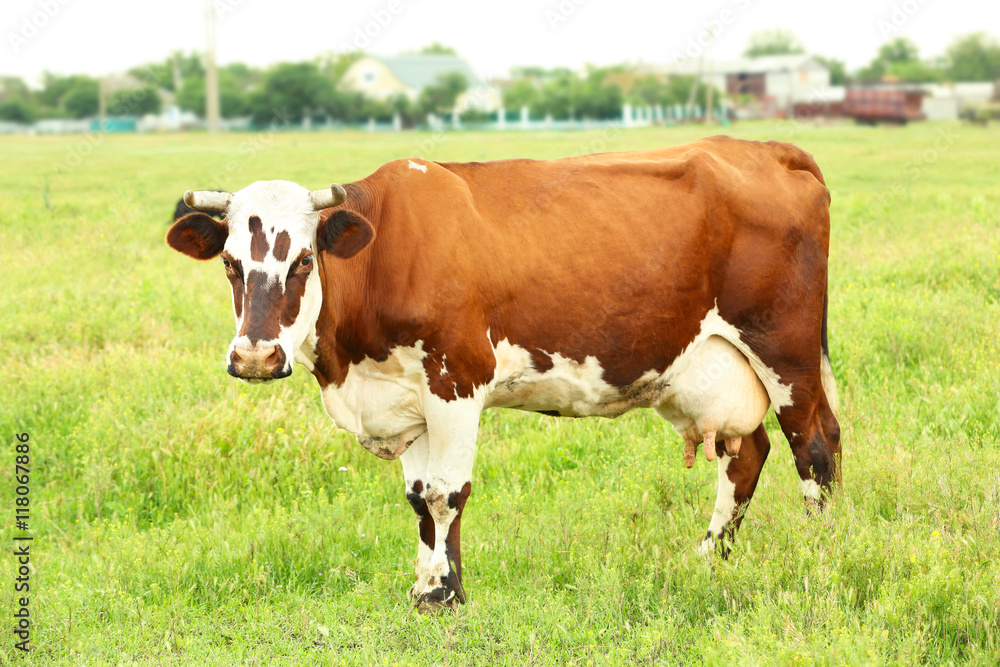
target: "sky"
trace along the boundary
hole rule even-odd
[[[503,78],[517,65],[581,68],[586,64],[665,63],[706,53],[708,59],[725,60],[739,57],[753,32],[781,27],[796,33],[809,53],[844,60],[851,71],[870,62],[881,44],[901,35],[916,43],[923,59],[942,54],[956,36],[983,30],[1000,39],[1000,2],[968,0],[845,0],[830,3],[801,0],[719,0],[714,2],[614,0],[506,0],[485,3],[472,0],[358,0],[351,3],[309,0],[208,0],[217,13],[217,62],[242,62],[256,66],[312,59],[322,54],[359,48],[378,55],[393,55],[436,42],[455,48],[484,78]],[[98,75],[120,72],[145,63],[164,60],[171,52],[204,49],[206,0],[173,0],[169,2],[137,2],[133,0],[4,0],[0,15],[0,76],[18,76],[37,86],[44,71]],[[715,28],[716,38],[706,49],[708,30]]]

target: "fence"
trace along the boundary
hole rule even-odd
[[[600,119],[582,118],[556,119],[551,116],[533,117],[527,107],[511,113],[503,108],[490,112],[478,112],[464,119],[457,111],[445,116],[429,114],[424,122],[406,128],[402,116],[397,114],[391,118],[371,118],[361,123],[346,123],[327,116],[308,116],[300,122],[265,126],[255,125],[249,117],[222,120],[223,131],[253,131],[264,129],[295,131],[319,131],[358,130],[374,132],[397,132],[406,129],[439,131],[466,130],[495,131],[582,130],[613,127],[631,128],[705,121],[704,109],[698,105],[688,108],[683,105],[635,106],[626,103],[617,117]],[[176,109],[172,109],[160,116],[105,118],[103,127],[97,118],[79,120],[47,119],[31,124],[0,122],[0,134],[61,134],[95,132],[149,132],[171,130],[205,130],[205,121],[191,116],[181,125],[173,121],[176,116]],[[713,118],[727,125],[733,111],[729,106],[713,109]]]

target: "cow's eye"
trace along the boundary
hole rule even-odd
[[[312,256],[310,255],[305,255],[300,261],[300,266],[305,267],[310,265],[312,261]]]
[[[231,270],[232,266],[230,262],[227,258],[223,257],[222,262],[224,266],[227,270]]]

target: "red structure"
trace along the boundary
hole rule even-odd
[[[922,105],[923,91],[915,89],[853,88],[846,91],[843,111],[846,116],[853,117],[860,123],[871,123],[884,122],[904,124],[912,120],[923,120]]]

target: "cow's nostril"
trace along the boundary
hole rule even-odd
[[[284,366],[284,355],[279,346],[274,346],[270,348],[272,352],[265,357],[265,365],[272,370],[278,370]],[[262,354],[266,354],[267,350],[265,349]]]

